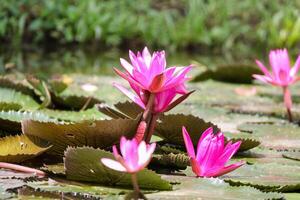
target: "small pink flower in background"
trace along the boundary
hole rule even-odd
[[[254,74],[253,77],[265,83],[274,85],[275,86],[279,86],[283,88],[283,93],[284,103],[287,109],[288,116],[290,121],[292,121],[292,116],[291,112],[292,102],[291,95],[289,91],[288,86],[291,85],[300,80],[300,77],[296,76],[299,70],[300,64],[300,57],[299,55],[293,67],[291,67],[290,60],[289,61],[288,51],[285,49],[276,49],[278,50],[274,50],[270,51],[269,56],[269,60],[271,68],[271,71],[267,71],[269,70],[258,60],[256,60],[256,64],[257,64],[264,74],[265,75],[260,75]]]
[[[149,163],[151,159],[153,153],[157,144],[153,143],[149,145],[142,141],[139,144],[136,139],[128,140],[124,137],[122,137],[120,141],[120,146],[121,156],[119,153],[116,146],[114,144],[113,149],[113,154],[116,160],[114,160],[106,158],[102,158],[101,161],[107,167],[117,171],[125,172],[134,174],[135,173],[144,169]]]
[[[241,161],[227,166],[225,166],[232,156],[236,153],[239,148],[241,143],[240,141],[232,144],[230,140],[225,147],[224,142],[224,136],[221,132],[217,134],[213,134],[213,128],[209,128],[205,131],[203,133],[200,138],[198,142],[197,149],[197,154],[195,154],[194,146],[190,137],[184,126],[182,132],[184,140],[188,155],[189,156],[193,172],[199,177],[217,177],[223,175],[232,171],[243,165],[245,161]]]
[[[191,69],[191,67],[171,67],[166,69],[165,51],[160,51],[155,52],[151,55],[146,46],[141,54],[139,51],[136,55],[131,51],[129,51],[129,55],[131,64],[124,59],[120,59],[121,64],[126,71],[125,73],[120,71],[114,67],[114,69],[118,75],[125,79],[130,83],[131,87],[137,87],[143,90],[145,90],[151,93],[156,93],[164,91],[170,89],[174,87],[179,87],[182,89],[181,93],[186,93],[185,89],[184,84],[188,79],[186,75]]]
[[[265,83],[271,84],[273,85],[285,87],[290,85],[294,83],[299,80],[300,80],[297,76],[298,71],[300,66],[300,57],[299,55],[293,67],[291,67],[287,49],[277,49],[279,50],[274,50],[270,51],[269,56],[269,60],[271,68],[271,72],[269,72],[267,68],[258,60],[256,60],[256,64],[257,64],[264,74],[265,75],[256,75],[258,74],[253,75],[253,77]]]

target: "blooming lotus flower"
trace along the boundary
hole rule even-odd
[[[300,79],[297,75],[300,65],[300,57],[299,55],[293,67],[291,67],[287,49],[277,49],[279,50],[274,50],[270,51],[269,57],[269,61],[271,66],[271,72],[269,72],[267,68],[258,60],[256,60],[256,64],[257,64],[264,74],[265,75],[260,75],[254,74],[253,77],[265,83],[274,85],[275,86],[279,86],[283,88],[283,91],[284,103],[287,109],[289,120],[292,121],[292,116],[291,112],[292,102],[291,95],[288,89],[288,86],[300,80]]]
[[[114,144],[113,149],[113,154],[116,160],[109,159],[107,158],[102,158],[101,161],[107,167],[117,171],[125,172],[133,174],[145,168],[149,163],[151,159],[153,153],[157,144],[153,143],[149,145],[142,141],[139,144],[136,139],[130,140],[128,140],[124,137],[122,137],[120,141],[120,146],[121,156],[119,153],[116,146]]]
[[[195,154],[194,146],[188,133],[184,126],[182,132],[184,140],[188,155],[189,156],[193,172],[199,177],[217,177],[223,175],[232,171],[243,165],[244,163],[243,161],[239,162],[226,166],[226,164],[232,156],[236,153],[239,148],[241,143],[240,141],[232,144],[230,140],[225,147],[224,142],[224,136],[221,132],[217,134],[213,134],[213,128],[208,128],[201,136],[198,142],[197,149],[197,154]]]
[[[125,73],[118,70],[119,69],[114,68],[117,74],[128,81],[132,87],[134,86],[151,93],[155,93],[162,92],[175,87],[181,88],[181,93],[186,93],[184,84],[188,79],[186,75],[191,69],[191,66],[185,67],[171,67],[166,69],[165,51],[160,51],[155,52],[151,55],[146,46],[141,54],[139,51],[136,55],[131,51],[129,51],[129,55],[131,62],[131,64],[124,59],[120,59],[121,64],[126,71]]]

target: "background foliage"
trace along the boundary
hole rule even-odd
[[[300,2],[296,0],[280,0],[276,1],[262,0],[228,0],[224,1],[216,0],[140,0],[136,1],[128,0],[117,1],[109,0],[91,0],[87,1],[75,0],[2,0],[0,6],[0,40],[9,42],[10,46],[19,46],[23,44],[74,44],[95,44],[99,46],[109,46],[120,47],[137,46],[146,44],[156,47],[166,47],[170,50],[183,49],[200,49],[218,51],[245,51],[262,48],[286,47],[290,48],[297,47],[300,39],[300,19],[299,14]]]

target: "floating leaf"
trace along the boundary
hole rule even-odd
[[[288,192],[292,192],[299,191],[300,187],[300,166],[280,164],[276,163],[268,163],[266,164],[261,164],[245,165],[230,173],[228,176],[224,177],[225,181],[230,183],[230,184],[235,186],[238,185],[246,185],[254,187],[264,191]]]
[[[272,150],[261,148],[259,147],[246,152],[240,152],[233,158],[232,159],[237,161],[241,160],[241,159],[245,161],[249,164],[256,164],[263,163],[261,164],[271,163],[275,163],[289,165],[299,165],[299,162],[291,159],[284,158],[281,151]]]
[[[91,96],[81,96],[77,94],[78,95],[63,95],[59,94],[58,96],[53,96],[52,100],[55,105],[60,108],[64,108],[78,110],[82,109],[83,107],[87,108],[91,108],[96,104],[98,104],[104,102],[100,100]]]
[[[22,107],[21,105],[13,102],[10,103],[6,102],[0,102],[0,110],[3,111],[15,110],[16,111],[21,109]]]
[[[44,145],[46,144],[41,144],[44,142],[42,141],[37,139],[36,138],[35,143],[39,143],[44,146],[38,146],[31,141],[27,136],[23,135],[18,135],[14,136],[9,136],[2,138],[0,138],[0,162],[8,162],[19,163],[24,161],[25,160],[30,159],[38,155],[39,155],[49,149],[50,148]]]
[[[40,168],[41,170],[51,174],[61,176],[65,176],[65,172],[64,163],[59,163],[55,164],[44,164],[44,166]]]
[[[164,167],[166,168],[179,170],[179,169],[183,170],[184,169],[189,165],[190,161],[189,157],[184,154],[177,154],[169,153],[171,154],[166,154],[160,155],[154,154],[151,162],[151,166],[157,167],[159,168]]]
[[[127,102],[120,102],[114,105],[114,107],[115,107],[120,111],[128,116],[132,118],[136,118],[136,116],[138,116],[142,111],[143,113],[143,109],[141,109],[138,105],[133,102],[125,101]]]
[[[71,199],[73,198],[72,197],[77,199],[79,198],[84,199],[97,198],[103,198],[109,195],[113,195],[114,194],[116,195],[123,194],[131,192],[132,191],[128,189],[114,188],[109,187],[94,185],[90,185],[86,184],[84,185],[73,182],[53,180],[48,180],[50,181],[44,181],[28,182],[27,185],[28,186],[38,191],[54,193],[58,193],[61,197],[62,196],[66,197],[66,195]]]
[[[207,69],[207,70],[196,76],[193,80],[194,82],[199,81],[203,81],[208,79],[212,79],[214,80],[227,82],[234,83],[251,83],[253,80],[252,74],[261,74],[261,72],[258,67],[252,65],[246,64],[232,64],[230,65],[221,65],[214,68]]]
[[[252,138],[252,136],[251,134],[243,133],[234,133],[236,134],[230,133],[225,133],[227,140],[231,140],[233,142],[241,141],[242,142],[240,147],[239,150],[240,151],[246,151],[256,147],[259,145],[260,145],[260,141],[259,141],[256,139]]]
[[[120,136],[125,136],[129,138],[134,136],[139,121],[139,117],[136,119],[116,119],[106,120],[86,121],[75,123],[67,123],[63,122],[59,123],[49,122],[42,122],[31,120],[22,120],[22,127],[23,133],[29,136],[36,136],[45,140],[49,141],[53,146],[48,153],[51,153],[61,155],[68,146],[91,146],[97,148],[105,148],[119,142]]]
[[[126,187],[131,186],[131,178],[129,174],[118,172],[110,169],[104,166],[100,161],[101,158],[113,158],[112,153],[103,150],[86,147],[72,148],[69,147],[66,151],[64,160],[67,178],[73,180],[86,181],[91,182],[95,182],[107,185],[125,186]],[[159,175],[152,171],[145,169],[137,174],[139,186],[144,189],[163,190],[171,190],[171,185],[166,181],[161,179]]]
[[[30,96],[34,98],[36,95],[33,90],[29,87],[29,85],[24,82],[16,80],[12,78],[6,77],[0,77],[0,87],[5,88],[9,88]]]
[[[49,118],[48,116],[39,112],[33,112],[9,111],[0,111],[0,130],[3,130],[12,133],[19,133],[22,131],[21,128],[21,121],[24,119],[30,119],[39,121],[50,122],[54,122],[57,120]]]
[[[281,155],[285,158],[292,159],[293,160],[300,161],[300,152],[286,152],[288,153],[284,153]]]
[[[194,115],[174,114],[167,114],[169,115],[164,115],[159,118],[160,122],[160,123],[157,124],[156,130],[156,134],[161,137],[168,143],[182,145],[184,145],[184,143],[182,135],[182,126],[185,126],[190,134],[192,140],[195,146],[197,143],[201,135],[207,128],[212,127],[213,127],[215,132],[219,131],[218,127],[213,124],[209,122],[206,122],[202,119],[198,117],[192,116]]]
[[[181,183],[174,186],[174,191],[165,191],[151,194],[147,194],[146,197],[150,199],[258,199],[262,200],[267,199],[283,199],[283,194],[273,193],[264,193],[254,188],[250,187],[232,187],[220,179],[212,178],[199,178],[183,176],[164,176],[164,179],[174,182]]]
[[[0,88],[1,103],[2,102],[8,103],[12,103],[19,104],[23,109],[34,110],[35,110],[39,108],[39,104],[34,100],[33,101],[32,97],[16,91],[11,89],[5,88]]]
[[[263,124],[257,123],[247,123],[240,125],[238,128],[239,130],[244,132],[251,133],[251,134],[253,138],[257,138],[261,141],[261,145],[264,147],[269,148],[280,150],[295,149],[300,149],[300,130],[298,126],[292,124],[284,123],[275,123],[269,124],[261,123]]]
[[[71,111],[59,110],[55,110],[47,109],[39,110],[39,112],[44,114],[52,118],[53,118],[64,121],[70,121],[75,122],[87,120],[96,120],[107,119],[108,117],[100,112],[95,108],[91,108],[83,111]]]

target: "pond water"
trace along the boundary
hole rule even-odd
[[[128,59],[128,52],[121,51],[113,49],[108,51],[93,51],[80,48],[75,48],[73,49],[62,49],[49,51],[37,49],[24,51],[18,50],[0,50],[0,72],[3,73],[7,67],[13,67],[13,69],[21,72],[32,73],[47,77],[48,76],[53,74],[70,73],[79,73],[99,75],[112,75],[113,73],[112,66],[120,66],[119,59],[121,57]],[[197,62],[201,63],[201,65],[210,66],[221,64],[240,62],[240,58],[238,59],[231,55],[226,55],[210,56],[199,53],[177,52],[175,53],[167,54],[167,65],[170,66],[174,65],[178,66],[182,66]],[[243,62],[253,60],[244,58],[243,58]]]

